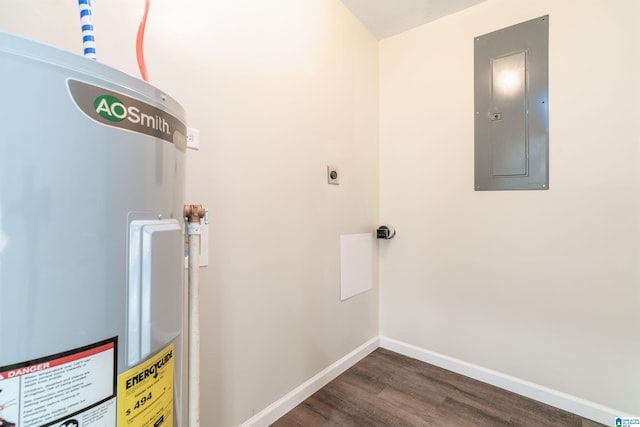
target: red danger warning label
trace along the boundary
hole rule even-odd
[[[116,384],[117,336],[111,339],[61,353],[0,368],[0,426],[36,427],[58,425],[73,427],[102,427],[106,425],[115,425],[116,415]]]
[[[51,364],[47,362],[45,363],[34,365],[5,372],[0,374],[0,380],[7,378],[11,378],[31,373],[50,368]]]

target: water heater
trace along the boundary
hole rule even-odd
[[[180,426],[183,393],[184,233],[183,209],[186,130],[183,110],[177,102],[157,88],[107,66],[66,51],[0,32],[0,285],[0,426],[41,427]]]

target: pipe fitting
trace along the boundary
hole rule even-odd
[[[189,223],[200,223],[201,219],[205,216],[205,208],[201,205],[184,205],[184,216]]]

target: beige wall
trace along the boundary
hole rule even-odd
[[[491,0],[470,9],[380,42],[380,143],[381,221],[395,224],[398,236],[380,251],[380,334],[633,414],[640,413],[639,325],[637,313],[640,300],[640,102],[640,2],[633,0],[602,1],[598,0]],[[546,14],[550,14],[550,191],[524,192],[473,192],[473,37]]]
[[[370,232],[378,221],[378,109],[377,42],[338,0],[269,0],[183,1],[153,0],[147,25],[145,52],[151,82],[171,94],[186,108],[189,126],[200,129],[202,150],[188,153],[188,202],[201,202],[211,209],[210,265],[202,271],[202,423],[207,426],[233,426],[241,423],[378,333],[378,288],[341,303],[339,299],[339,234]],[[63,0],[34,2],[0,0],[0,28],[80,53],[81,44],[77,3]],[[135,56],[135,35],[145,1],[115,0],[93,0],[99,61],[139,76]],[[339,166],[341,183],[338,187],[326,184],[326,164]]]

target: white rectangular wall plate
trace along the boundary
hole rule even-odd
[[[332,166],[328,165],[330,166],[327,166],[327,174],[328,184],[337,185],[339,185],[339,172],[337,167]]]
[[[199,150],[200,144],[200,131],[196,129],[188,127],[187,130],[187,148],[193,149],[195,150]]]
[[[361,234],[340,235],[340,269],[341,273],[340,286],[340,299],[342,301],[373,288],[373,233],[363,233]]]

